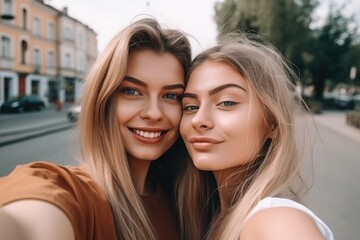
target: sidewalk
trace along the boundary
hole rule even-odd
[[[33,128],[20,129],[15,131],[10,132],[6,132],[0,133],[0,147],[6,145],[26,140],[33,138],[38,137],[49,134],[64,130],[70,129],[70,128],[74,126],[70,123],[68,122],[58,122],[56,123],[39,126],[33,126]]]
[[[6,145],[18,142],[45,135],[72,128],[75,124],[70,123],[66,117],[65,113],[66,109],[63,110],[64,116],[61,118],[53,119],[49,119],[44,115],[43,119],[40,121],[29,122],[25,124],[20,126],[16,124],[0,129],[0,147]],[[54,108],[51,106],[43,110],[41,114],[46,114],[47,111],[54,111]],[[9,117],[9,122],[14,115],[10,115],[8,116],[2,116],[6,118]]]
[[[329,111],[324,111],[320,114],[317,114],[313,115],[314,118],[317,124],[320,124],[327,127],[332,130],[353,140],[359,144],[360,144],[360,129],[358,128],[353,127],[346,124],[346,111],[335,111],[327,110]]]

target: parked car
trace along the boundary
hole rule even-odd
[[[357,94],[353,96],[353,100],[355,104],[355,105],[360,104],[360,92],[358,93]]]
[[[41,100],[39,96],[33,95],[26,95],[24,96],[18,96],[11,98],[7,101],[1,106],[1,112],[20,112],[36,110],[38,111],[43,110],[45,106],[45,101]]]
[[[334,103],[336,107],[347,109],[350,109],[354,107],[354,100],[353,98],[354,96],[350,94],[344,94],[338,93],[340,94],[335,94],[333,97]]]
[[[336,107],[344,109],[353,109],[359,100],[360,94],[360,88],[355,86],[343,83],[339,83],[334,89],[332,93],[333,102]]]
[[[81,108],[80,104],[76,104],[72,106],[67,110],[67,117],[70,122],[76,122],[78,121],[81,110]]]

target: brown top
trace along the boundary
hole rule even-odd
[[[158,240],[173,240],[180,239],[180,234],[178,229],[175,223],[175,215],[172,214],[172,209],[171,204],[167,196],[163,193],[158,186],[155,194],[150,196],[143,196],[141,197],[148,214],[148,216],[153,226],[157,232]]]
[[[104,239],[109,240],[116,239],[113,217],[110,205],[104,193],[103,192],[84,169],[77,167],[65,167],[46,162],[35,162],[24,165],[17,166],[14,171],[7,176],[0,178],[0,206],[14,201],[26,199],[36,199],[49,202],[57,206],[67,215],[71,222],[75,233],[76,240],[89,239],[99,240]],[[159,190],[153,196],[147,197],[143,197],[144,205],[148,212],[150,220],[158,233],[159,239],[178,239],[179,234],[177,230],[169,201],[163,193]]]

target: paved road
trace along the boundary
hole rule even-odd
[[[305,203],[327,223],[334,233],[335,239],[342,240],[358,240],[360,237],[360,189],[359,181],[360,161],[360,130],[345,124],[345,112],[337,112],[333,111],[316,116],[317,129],[312,126],[309,130],[312,137],[314,152],[313,161],[314,183],[309,193],[305,199]],[[306,169],[311,171],[311,167]]]
[[[30,138],[46,135],[54,132],[71,128],[73,125],[67,120],[66,115],[66,109],[60,112],[56,111],[54,107],[49,107],[44,110],[40,112],[28,112],[24,113],[0,114],[0,146],[6,145],[23,140],[32,139]]]
[[[69,129],[41,136],[27,140],[22,141],[0,147],[0,177],[10,173],[16,165],[41,160],[63,165],[74,165],[78,163],[79,148],[78,141],[75,129]]]

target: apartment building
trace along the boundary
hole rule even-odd
[[[59,101],[71,103],[77,101],[81,95],[82,86],[85,76],[98,55],[97,47],[96,34],[91,28],[68,15],[66,7],[61,11],[45,3],[41,0],[0,0],[0,105],[12,96],[25,95],[37,95],[49,104]]]

